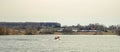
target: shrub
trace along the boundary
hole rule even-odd
[[[118,27],[117,31],[116,29],[116,34],[119,35],[120,35],[120,27]]]

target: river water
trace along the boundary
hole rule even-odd
[[[8,36],[4,35],[6,36],[0,36],[0,52],[120,52],[120,36],[112,35],[61,35],[61,40],[54,40],[55,35],[6,35]]]

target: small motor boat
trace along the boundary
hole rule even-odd
[[[56,40],[60,40],[60,36],[55,36],[54,40],[55,39]]]

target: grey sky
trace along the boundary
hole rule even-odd
[[[99,23],[107,25],[111,25],[111,24],[115,25],[116,24],[120,24],[120,0],[0,0],[0,21],[3,22],[17,22],[15,21],[20,22],[59,22],[63,25],[73,25],[78,24],[85,25],[91,23]]]

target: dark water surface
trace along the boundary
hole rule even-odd
[[[55,35],[10,35],[6,36],[0,36],[0,52],[120,52],[120,36],[110,35],[61,35],[61,40],[54,40]]]

